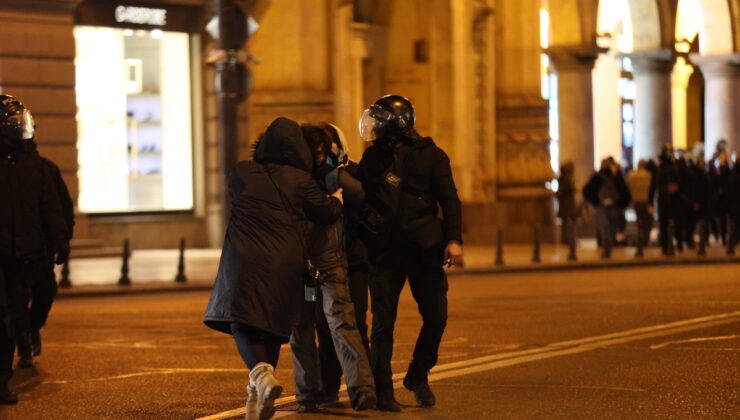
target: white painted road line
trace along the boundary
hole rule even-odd
[[[669,346],[681,344],[685,344],[701,342],[718,341],[730,340],[740,338],[740,335],[727,335],[729,336],[706,337],[701,337],[682,340],[669,341],[664,343],[649,346],[651,350],[661,349]]]
[[[497,369],[514,365],[585,352],[620,344],[675,334],[727,324],[740,322],[740,310],[727,313],[701,317],[675,322],[647,327],[638,328],[615,333],[566,341],[550,344],[540,348],[496,354],[437,366],[430,373],[429,378],[430,382]],[[227,411],[196,419],[199,420],[221,420],[245,414],[245,406],[237,409]],[[296,402],[294,395],[276,400],[277,406]],[[296,414],[292,412],[277,412],[274,418],[278,418]],[[401,380],[394,383],[394,389],[403,387]],[[405,374],[399,373],[394,375],[394,380],[401,379]]]

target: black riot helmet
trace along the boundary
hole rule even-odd
[[[398,95],[386,95],[378,100],[362,113],[359,123],[359,129],[361,138],[365,141],[371,141],[389,135],[399,134],[413,129],[415,121],[415,112],[412,103],[405,97]]]
[[[9,95],[0,95],[0,147],[4,150],[14,150],[20,148],[24,140],[31,140],[34,136],[35,125],[30,111],[17,99]]]

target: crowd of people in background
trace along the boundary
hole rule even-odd
[[[563,241],[568,242],[574,231],[571,225],[582,216],[587,207],[592,208],[595,215],[598,242],[601,248],[602,257],[609,258],[614,246],[630,243],[636,245],[647,246],[651,244],[651,234],[657,218],[658,232],[657,243],[661,248],[663,255],[673,255],[675,251],[683,252],[685,248],[694,248],[701,235],[700,226],[704,221],[707,231],[707,239],[725,245],[738,243],[737,227],[740,223],[740,162],[733,158],[725,140],[720,140],[710,159],[706,161],[702,149],[691,153],[665,145],[656,160],[640,160],[634,169],[624,170],[614,158],[610,157],[603,160],[598,171],[592,175],[581,191],[585,205],[576,205],[578,190],[573,179],[573,165],[567,162],[561,166],[557,196],[559,205],[558,215],[563,222]],[[628,240],[626,212],[630,206],[634,209],[637,229],[633,240]]]

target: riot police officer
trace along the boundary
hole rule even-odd
[[[0,314],[2,318],[0,325],[0,404],[15,404],[18,397],[8,389],[8,382],[12,374],[12,363],[16,344],[22,331],[28,331],[27,295],[31,286],[33,267],[47,259],[47,246],[51,247],[56,263],[62,263],[69,256],[69,233],[63,217],[60,202],[52,179],[47,169],[39,157],[24,151],[23,142],[33,138],[35,128],[30,111],[17,99],[8,95],[0,95]]]
[[[447,319],[447,279],[443,266],[462,264],[461,208],[448,157],[429,137],[422,137],[414,130],[415,114],[412,103],[403,96],[389,95],[379,99],[364,112],[359,122],[361,138],[373,143],[365,152],[359,165],[358,178],[362,183],[366,195],[361,224],[371,263],[370,281],[372,324],[370,357],[376,384],[379,410],[399,412],[400,406],[394,397],[391,366],[394,327],[400,294],[407,278],[423,322],[403,384],[412,392],[421,406],[432,406],[437,402],[428,384],[428,372],[437,362],[439,348]]]

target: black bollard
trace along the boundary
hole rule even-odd
[[[643,228],[640,217],[637,220],[637,240],[635,256],[636,258],[640,258],[644,256],[644,247],[642,235]]]
[[[503,252],[503,232],[501,227],[498,227],[497,232],[497,243],[496,254],[495,265],[500,266],[504,265]]]
[[[666,256],[671,256],[671,257],[675,255],[674,244],[673,245],[675,227],[673,221],[669,220],[666,234],[667,236],[665,246],[666,246],[665,253]]]
[[[727,229],[726,256],[735,256],[735,247],[736,227],[733,218],[728,216]]]
[[[62,288],[70,288],[72,285],[70,278],[69,260],[66,260],[62,266],[61,273],[61,278],[59,282],[59,287]]]
[[[534,228],[533,239],[534,242],[533,247],[533,251],[532,262],[537,263],[541,262],[540,251],[540,228],[538,223]]]
[[[569,252],[567,258],[568,261],[577,261],[577,239],[576,237],[577,233],[577,229],[576,225],[577,219],[572,219],[570,224],[569,231],[568,246],[569,244]]]
[[[177,274],[175,278],[175,282],[182,283],[186,282],[187,279],[185,273],[185,239],[184,237],[180,239],[179,256],[178,269]]]
[[[118,281],[118,285],[123,286],[127,286],[131,284],[131,281],[129,277],[129,259],[130,257],[129,240],[125,238],[123,245],[123,253],[122,257],[123,259],[121,271],[121,276]]]
[[[699,245],[697,249],[697,256],[706,256],[706,247],[708,238],[707,225],[705,220],[701,220],[699,226],[699,232],[700,236],[699,241]]]

